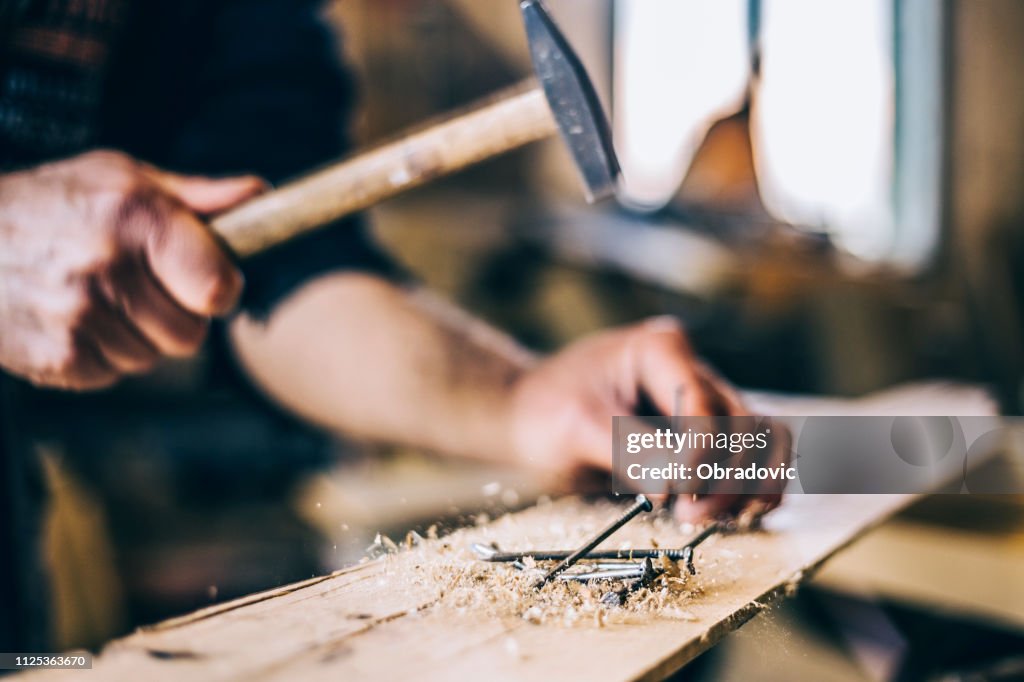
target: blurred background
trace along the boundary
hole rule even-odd
[[[534,146],[416,191],[370,212],[378,240],[418,278],[542,352],[601,328],[659,314],[677,315],[685,321],[699,351],[730,380],[743,388],[789,393],[859,396],[905,382],[938,378],[988,385],[1008,414],[1019,414],[1024,374],[1024,5],[1017,0],[550,0],[550,8],[586,64],[610,114],[625,181],[619,203],[586,206],[571,163],[557,142]],[[48,515],[56,635],[63,646],[95,645],[130,628],[213,602],[331,570],[358,560],[378,531],[399,537],[435,522],[452,524],[528,504],[540,494],[521,473],[436,462],[428,454],[360,447],[302,429],[254,398],[247,407],[212,396],[208,405],[183,403],[175,389],[189,383],[189,367],[174,367],[122,396],[116,440],[93,427],[96,414],[70,401],[59,424],[36,424],[47,466],[42,484],[57,494]],[[1024,502],[1010,496],[986,499],[931,498],[839,558],[812,595],[750,629],[778,630],[780,621],[803,650],[823,652],[804,661],[844,680],[845,669],[828,657],[846,651],[851,675],[915,664],[922,641],[933,651],[947,636],[969,644],[976,658],[946,662],[946,670],[966,670],[1024,649]],[[356,136],[366,145],[528,76],[530,65],[516,3],[476,0],[346,0],[326,6],[326,19],[339,33],[339,53],[356,70],[361,85]],[[764,638],[744,635],[724,647],[748,648],[728,665],[768,659]],[[832,623],[832,613],[857,614],[868,644]],[[134,411],[132,394],[167,408]]]

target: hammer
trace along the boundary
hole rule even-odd
[[[239,257],[250,256],[449,173],[559,133],[573,157],[589,202],[614,194],[620,169],[611,142],[610,129],[595,91],[583,66],[539,0],[523,0],[520,5],[536,77],[495,95],[467,110],[455,112],[432,124],[402,134],[393,140],[290,182],[215,218],[210,225]]]

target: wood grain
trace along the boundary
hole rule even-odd
[[[792,594],[829,558],[914,499],[914,495],[792,495],[765,518],[764,531],[712,537],[697,550],[697,588],[683,595],[682,609],[638,611],[621,620],[585,618],[572,623],[528,619],[529,604],[463,604],[454,588],[459,562],[479,567],[468,550],[470,542],[498,540],[504,548],[563,547],[604,525],[615,510],[570,499],[539,506],[455,533],[420,547],[305,582],[220,605],[145,629],[109,645],[95,661],[93,675],[102,680],[188,680],[235,681],[402,679],[433,680],[527,680],[538,679],[637,680],[660,679],[672,673],[775,602]],[[983,392],[933,387],[892,393],[870,404],[906,407],[906,413],[991,414],[991,402]],[[636,521],[620,531],[636,547],[651,542],[653,528],[662,547],[679,541],[663,531],[676,525],[649,519]],[[810,414],[819,409],[835,414],[870,409],[868,405],[788,399],[785,413]],[[39,680],[78,680],[81,672],[33,672]],[[453,560],[451,573],[424,570],[441,555]],[[505,566],[488,566],[485,570],[512,570]],[[764,395],[755,401],[768,408]]]
[[[793,592],[824,560],[908,502],[912,496],[793,496],[771,516],[770,532],[718,538],[705,552],[745,558],[743,570],[717,574],[706,592],[685,605],[693,620],[664,619],[653,613],[647,621],[599,626],[588,623],[574,627],[535,625],[519,617],[467,612],[456,616],[443,606],[444,587],[422,582],[413,574],[401,575],[388,560],[378,560],[325,577],[205,610],[140,632],[110,645],[95,662],[94,673],[104,680],[310,680],[411,678],[426,680],[496,679],[507,680],[540,679],[558,671],[560,679],[658,679],[677,669],[780,598]],[[576,500],[525,511],[519,522],[541,530],[556,520],[582,512]],[[450,540],[456,547],[468,542],[477,529],[457,532]],[[39,673],[39,679],[69,680],[81,673]]]

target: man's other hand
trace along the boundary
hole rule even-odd
[[[606,473],[611,469],[613,441],[612,417],[631,415],[651,409],[664,416],[748,416],[746,409],[735,391],[695,355],[683,329],[672,318],[657,318],[637,325],[596,334],[577,343],[526,371],[517,382],[513,403],[513,434],[517,458],[578,488],[591,479],[596,490],[607,489]],[[759,496],[723,494],[711,494],[698,499],[677,500],[675,514],[680,520],[695,521],[725,512],[736,512],[754,502],[762,511],[777,505],[781,495],[775,492]],[[773,449],[772,458],[789,459],[788,443],[781,443]]]
[[[116,152],[99,151],[0,177],[0,367],[41,386],[80,390],[100,388],[113,384],[123,375],[148,371],[161,356],[187,356],[197,351],[205,336],[209,318],[227,313],[236,305],[243,283],[240,273],[202,221],[202,217],[221,212],[263,191],[264,183],[254,176],[219,180],[175,175],[144,164]]]

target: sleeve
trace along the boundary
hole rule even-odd
[[[113,114],[118,133],[141,150],[144,157],[178,171],[208,174],[257,173],[275,184],[344,154],[351,146],[346,132],[356,97],[354,79],[340,61],[340,47],[321,17],[319,0],[222,0],[190,3],[161,1],[162,9],[148,11],[135,35],[148,36],[147,42],[128,47],[122,92],[132,93]],[[264,314],[295,288],[325,272],[342,269],[372,271],[392,278],[405,276],[371,239],[365,220],[356,215],[242,262],[247,284],[243,306],[252,313]],[[146,118],[153,126],[143,132],[124,112],[145,108],[149,101]]]
[[[49,627],[48,604],[40,530],[45,494],[34,449],[28,447],[15,426],[20,423],[16,416],[15,391],[19,387],[0,370],[0,543],[5,549],[0,554],[0,651],[28,651],[45,649]]]

